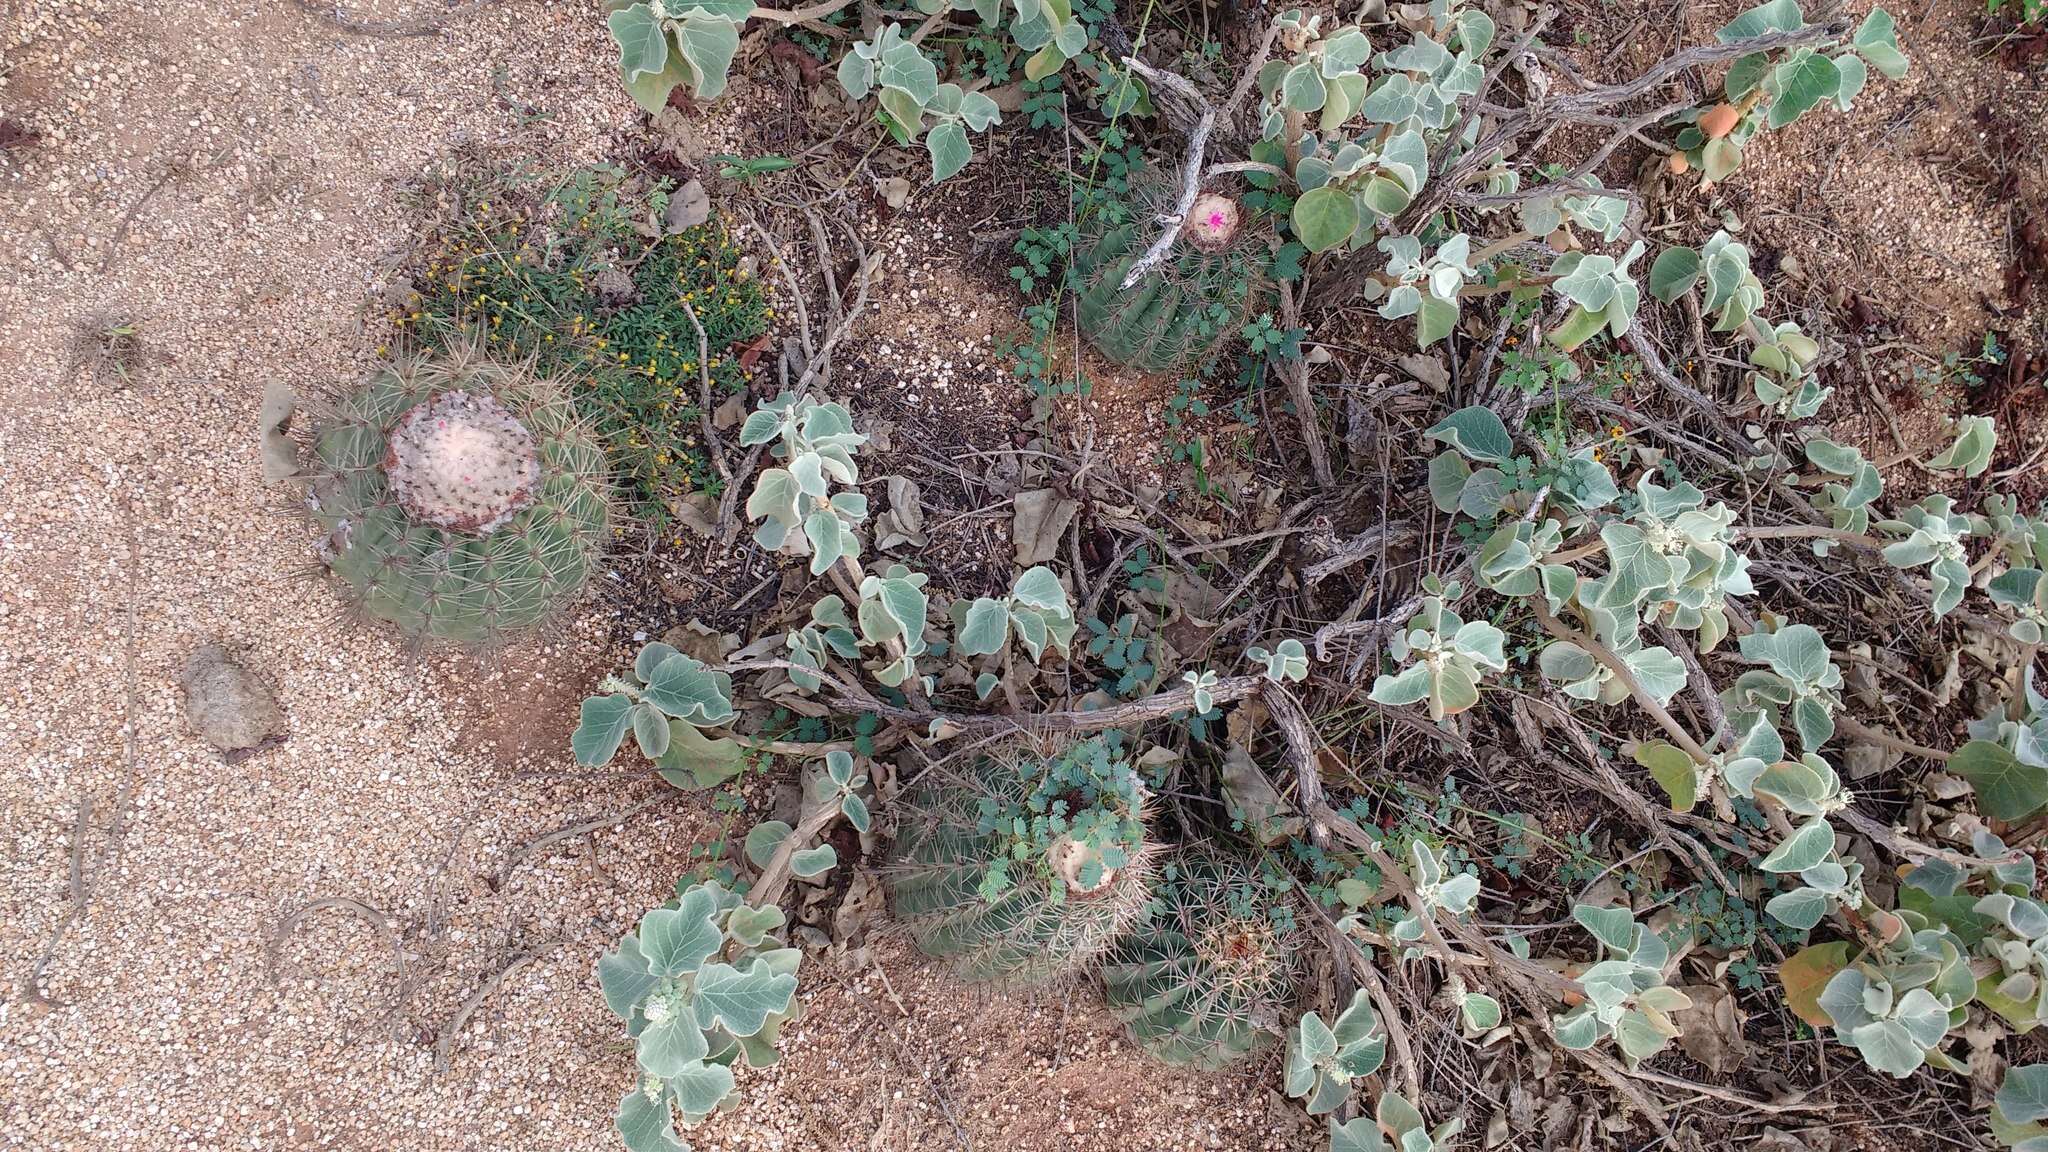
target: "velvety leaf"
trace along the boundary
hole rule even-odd
[[[1418,346],[1425,349],[1446,338],[1454,331],[1460,312],[1456,299],[1447,300],[1431,295],[1425,295],[1420,299],[1416,316]]]
[[[1051,568],[1041,566],[1031,568],[1019,576],[1012,590],[1012,596],[1019,603],[1044,611],[1065,614],[1071,610],[1066,592]]]
[[[1610,523],[1601,529],[1600,535],[1609,555],[1610,576],[1600,601],[1604,607],[1624,607],[1638,604],[1649,590],[1667,587],[1671,578],[1670,561],[1654,547],[1640,529],[1626,523]]]
[[[616,1126],[629,1152],[691,1152],[676,1136],[673,1127],[673,1118],[666,1093],[662,1092],[650,1099],[637,1083],[622,1099],[615,1120]]]
[[[1502,464],[1511,459],[1514,451],[1512,438],[1500,417],[1490,409],[1482,406],[1470,406],[1452,413],[1427,431],[1426,436],[1445,442],[1475,461],[1491,464]]]
[[[1553,1020],[1553,1035],[1561,1046],[1571,1050],[1582,1051],[1592,1048],[1599,1038],[1598,1021],[1590,1011],[1582,1008]]]
[[[793,830],[788,823],[778,820],[758,822],[745,837],[744,850],[747,859],[758,868],[766,868],[783,841],[789,837]]]
[[[1295,234],[1310,251],[1319,253],[1333,249],[1347,241],[1358,227],[1358,213],[1356,203],[1350,194],[1334,186],[1326,185],[1304,193],[1295,203],[1291,216]]]
[[[1839,72],[1831,59],[1817,52],[1780,64],[1773,74],[1779,91],[1770,108],[1768,122],[1773,129],[1788,125],[1817,104],[1834,96],[1840,84]]]
[[[1001,650],[1008,637],[1008,609],[1002,602],[985,597],[977,599],[969,606],[956,638],[956,647],[960,654],[969,657],[992,654]]]
[[[668,62],[668,41],[665,29],[647,4],[638,3],[611,13],[607,19],[607,24],[620,49],[620,68],[628,81],[640,75],[660,73]]]
[[[1670,743],[1660,740],[1639,744],[1633,753],[1636,762],[1646,768],[1668,797],[1674,811],[1690,811],[1698,800],[1698,774],[1695,762],[1690,754]]]
[[[683,894],[676,908],[656,908],[646,914],[639,928],[639,944],[653,974],[671,977],[685,975],[698,970],[699,966],[723,946],[724,936],[717,923],[717,902],[711,892],[700,886]]]
[[[1333,1119],[1329,1123],[1329,1152],[1392,1152],[1381,1133],[1377,1122],[1371,1117],[1360,1116],[1342,1124]]]
[[[1431,682],[1430,668],[1425,664],[1416,662],[1395,675],[1381,675],[1377,677],[1368,698],[1380,704],[1392,706],[1408,705],[1421,701],[1430,694]]]
[[[727,930],[734,940],[750,948],[760,946],[768,933],[782,927],[785,922],[785,915],[779,907],[773,906],[758,908],[747,905],[741,905],[730,913],[727,920]]]
[[[1852,1029],[1843,1038],[1859,1051],[1869,1068],[1903,1079],[1919,1069],[1925,1061],[1925,1049],[1917,1043],[1902,1024],[1894,1020],[1878,1019]]]
[[[686,1005],[658,1021],[651,1021],[637,1039],[636,1058],[639,1066],[651,1075],[665,1079],[681,1074],[687,1068],[708,1054],[709,1048],[703,1030]]]
[[[1494,997],[1478,993],[1467,993],[1461,1001],[1461,1017],[1466,1029],[1475,1033],[1488,1031],[1498,1026],[1502,1018],[1502,1007]]]
[[[1699,252],[1691,248],[1675,246],[1661,252],[1651,268],[1648,279],[1648,286],[1652,295],[1663,303],[1670,303],[1692,287],[1699,275],[1701,263]]]
[[[1601,907],[1579,904],[1573,906],[1571,913],[1573,918],[1595,936],[1603,945],[1618,953],[1628,953],[1631,949],[1636,925],[1632,914],[1627,908]]]
[[[730,698],[730,678],[725,673],[713,671],[696,659],[679,652],[664,659],[654,670],[647,683],[642,697],[671,716],[698,724],[722,724],[735,715]]]
[[[1440,512],[1448,514],[1456,512],[1460,508],[1463,489],[1472,474],[1471,467],[1459,452],[1447,449],[1431,459],[1428,468],[1428,486],[1432,501]]]
[[[667,1080],[668,1089],[677,1107],[683,1114],[686,1123],[694,1124],[709,1116],[734,1090],[734,1077],[729,1065],[714,1063],[697,1063],[686,1067]]]
[[[733,59],[739,47],[739,25],[730,18],[700,11],[687,14],[674,23],[677,48],[689,64],[694,76],[692,87],[697,98],[707,100],[716,98],[725,88]]]
[[[1827,909],[1827,897],[1816,889],[1803,887],[1777,894],[1765,906],[1766,912],[1790,927],[1807,931],[1817,925]]]
[[[1816,866],[1832,852],[1835,840],[1835,831],[1825,818],[1815,818],[1802,826],[1764,858],[1758,865],[1762,870],[1777,873],[1798,873]]]
[[[747,764],[747,749],[732,739],[712,739],[684,720],[670,721],[670,744],[657,763],[658,774],[671,785],[686,790],[697,790],[714,787],[740,774]]]
[[[586,698],[581,704],[579,724],[571,736],[572,751],[578,763],[593,766],[606,764],[611,760],[632,724],[635,701],[622,692],[606,696]]]
[[[2016,821],[2024,818],[2048,803],[2048,768],[2023,763],[2002,745],[1989,740],[1972,740],[1954,753],[1945,766],[1948,771],[1971,781],[1981,813],[2000,820]]]
[[[645,701],[634,706],[631,716],[631,721],[636,741],[643,755],[650,759],[659,759],[667,752],[670,742],[670,719],[659,709]]]
[[[971,158],[972,150],[965,128],[960,122],[951,120],[935,125],[926,138],[926,147],[933,164],[932,182],[936,183],[944,181],[964,168]]]
[[[1958,471],[1969,477],[1974,477],[1982,473],[1989,465],[1996,443],[1996,430],[1992,418],[1981,416],[1966,416],[1959,422],[1957,438],[1947,449],[1926,462],[1929,468]]]
[[[1626,654],[1622,659],[1642,688],[1661,705],[1667,705],[1687,684],[1687,669],[1679,657],[1661,646],[1654,646]]]
[[[637,935],[629,934],[622,939],[618,948],[604,953],[599,958],[597,969],[601,991],[609,1008],[623,1019],[630,1019],[632,1011],[660,982],[660,978],[650,973],[648,961],[640,950]]]
[[[1855,33],[1852,42],[1857,52],[1873,67],[1888,78],[1896,80],[1904,76],[1908,69],[1908,60],[1898,48],[1894,20],[1887,11],[1881,8],[1873,8]]]
[[[804,878],[814,877],[828,871],[837,864],[836,850],[829,844],[821,844],[808,849],[800,850],[791,855],[791,869],[795,875]]]
[[[850,793],[841,799],[841,813],[858,832],[867,832],[870,827],[870,814],[865,802],[859,795]]]
[[[787,1012],[798,983],[795,975],[775,973],[766,962],[758,959],[744,971],[723,963],[706,963],[697,974],[695,992],[700,1017],[707,1026],[718,1025],[736,1036],[750,1036],[760,1031],[769,1016]]]
[[[2025,1124],[2048,1118],[2048,1065],[2036,1064],[2008,1068],[1995,1096],[1996,1107],[2005,1121],[2014,1124]]]

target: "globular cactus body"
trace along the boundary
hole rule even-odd
[[[1280,897],[1239,864],[1198,850],[1183,850],[1164,860],[1156,889],[1158,908],[1151,920],[1130,932],[1101,967],[1111,1011],[1127,1024],[1134,1039],[1156,1057],[1170,1064],[1217,1069],[1249,1054],[1276,1034],[1295,996],[1298,975],[1295,959],[1301,945],[1296,928],[1274,917],[1271,902]]]
[[[1122,286],[1129,270],[1159,235],[1159,214],[1173,210],[1174,183],[1152,174],[1133,176],[1131,203],[1126,210],[1106,209],[1099,211],[1074,248],[1072,268],[1077,294],[1076,318],[1080,331],[1098,351],[1116,362],[1145,371],[1182,371],[1198,366],[1234,336],[1270,293],[1269,257],[1240,231],[1240,207],[1234,199],[1216,192],[1199,195],[1180,234],[1162,262],[1145,273],[1128,290]]]
[[[970,782],[927,785],[912,797],[891,864],[884,875],[892,915],[924,953],[952,960],[971,979],[1042,982],[1077,972],[1095,962],[1141,914],[1151,892],[1150,848],[1143,842],[1142,792],[1127,761],[1109,756],[1100,741],[1086,741],[1049,760],[1002,751],[983,759]]]
[[[559,390],[520,368],[491,363],[469,354],[446,360],[402,362],[382,369],[317,426],[312,440],[317,464],[310,504],[326,534],[321,555],[362,614],[391,622],[412,640],[487,644],[541,625],[589,587],[608,543],[610,496],[603,450]]]

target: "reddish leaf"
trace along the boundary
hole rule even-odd
[[[759,359],[772,345],[768,334],[764,333],[751,342],[739,349],[738,362],[743,371],[751,371]]]
[[[1844,940],[1806,947],[1780,964],[1779,976],[1785,990],[1786,1003],[1802,1020],[1816,1028],[1831,1027],[1831,1019],[1818,1004],[1818,997],[1833,976],[1847,967],[1852,957],[1852,945]]]

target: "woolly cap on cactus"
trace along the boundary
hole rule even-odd
[[[924,953],[952,960],[969,979],[1041,982],[1078,973],[1109,949],[1117,937],[1140,919],[1151,895],[1153,848],[1144,841],[1143,790],[1127,760],[1111,755],[1100,739],[1083,741],[1046,757],[1017,746],[999,747],[978,764],[970,780],[929,783],[910,796],[893,859],[883,873],[892,916]]]
[[[533,503],[541,472],[539,454],[532,434],[494,397],[457,390],[440,394],[406,412],[389,436],[383,467],[400,504],[419,521],[454,531],[487,534]]]
[[[1206,192],[1196,198],[1180,235],[1199,250],[1209,253],[1220,253],[1228,249],[1238,230],[1240,219],[1240,208],[1235,199],[1221,193]]]
[[[1046,856],[1052,870],[1064,883],[1070,896],[1083,899],[1099,895],[1112,888],[1121,869],[1103,863],[1101,850],[1092,845],[1066,834],[1054,842]],[[1099,870],[1091,869],[1091,865],[1099,866]]]

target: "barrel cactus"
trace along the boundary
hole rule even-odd
[[[1297,988],[1296,957],[1304,944],[1279,894],[1240,863],[1201,850],[1184,849],[1165,859],[1156,888],[1157,906],[1152,918],[1121,941],[1102,966],[1109,1005],[1141,1046],[1166,1063],[1215,1069],[1249,1054],[1282,1030]]]
[[[1044,757],[1015,744],[984,756],[968,779],[928,783],[912,795],[884,881],[892,916],[924,953],[952,960],[970,979],[1043,982],[1076,972],[1097,960],[1143,911],[1150,894],[1152,850],[1145,837],[1144,789],[1129,761],[1099,738],[1081,741]]]
[[[1166,257],[1127,290],[1122,285],[1132,265],[1160,235],[1160,215],[1174,212],[1179,181],[1149,170],[1133,176],[1129,201],[1104,203],[1090,216],[1072,253],[1079,330],[1100,353],[1121,364],[1145,371],[1171,372],[1194,369],[1212,357],[1270,295],[1269,252],[1243,225],[1243,210],[1236,198],[1216,191],[1200,194]]]
[[[392,623],[411,640],[485,645],[541,625],[588,588],[608,542],[610,499],[605,456],[595,436],[580,423],[565,394],[524,368],[491,362],[472,352],[441,359],[408,360],[381,368],[314,427],[311,507],[322,529],[321,558],[345,587],[354,611]]]

